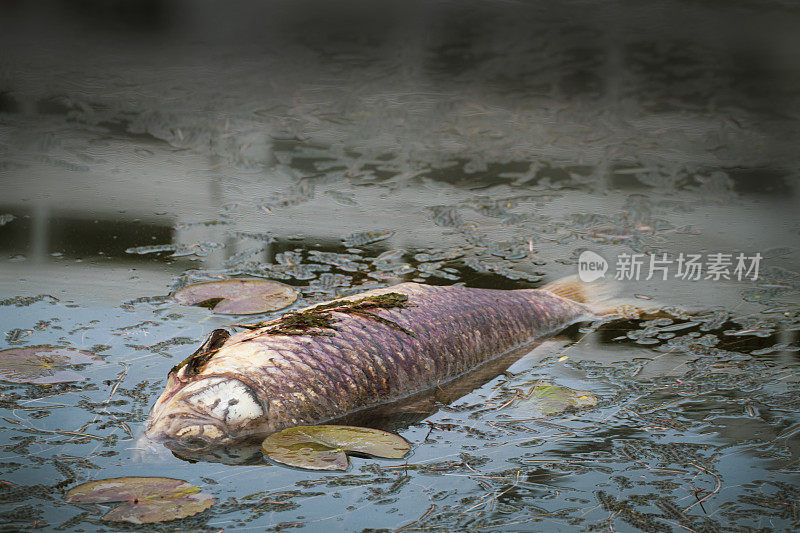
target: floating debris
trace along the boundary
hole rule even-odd
[[[312,292],[321,292],[326,293],[340,287],[349,287],[352,283],[352,279],[348,276],[341,274],[322,273],[319,278],[311,281],[309,285],[309,290]]]
[[[5,336],[6,341],[10,344],[17,344],[23,342],[23,338],[30,336],[33,332],[33,330],[27,329],[15,328],[8,331]]]
[[[199,257],[207,256],[210,251],[217,249],[224,248],[224,244],[215,242],[201,242],[190,245],[182,244],[171,244],[133,247],[126,249],[126,253],[137,254],[141,255],[144,254],[166,252],[174,252],[170,257],[181,257],[191,255],[195,255]]]
[[[435,225],[442,227],[462,228],[466,225],[455,207],[447,206],[433,206],[429,208],[432,212],[432,218]]]
[[[52,304],[60,301],[56,298],[46,294],[42,294],[35,296],[17,296],[10,298],[0,300],[0,306],[5,306],[26,307],[31,305],[40,301],[46,301]]]
[[[259,233],[240,231],[231,231],[229,233],[231,237],[245,239],[250,239],[262,242],[266,244],[270,244],[276,241],[276,237],[272,234],[268,233]]]
[[[178,245],[167,244],[169,245],[153,245],[147,246],[133,247],[126,249],[126,253],[137,254],[160,253],[158,252],[174,251],[177,249]]]
[[[367,245],[387,239],[394,235],[394,231],[386,230],[381,231],[370,231],[355,233],[347,236],[342,239],[345,246],[351,247]]]
[[[464,264],[478,272],[485,273],[491,273],[499,275],[512,280],[522,280],[530,282],[537,282],[542,280],[545,276],[535,273],[528,273],[517,270],[511,266],[507,266],[502,262],[489,262],[483,259],[472,258],[464,260]]]
[[[265,253],[265,249],[264,245],[259,247],[251,247],[236,253],[227,258],[226,265],[233,266],[241,264],[244,260],[257,254]]]
[[[331,270],[331,266],[310,263],[305,265],[295,264],[262,265],[259,270],[263,275],[278,279],[287,280],[293,278],[300,281],[316,279],[316,272]]]
[[[264,211],[271,212],[277,209],[295,206],[308,201],[314,198],[314,193],[315,187],[311,181],[305,180],[290,188],[284,193],[275,194],[270,201],[259,205]]]
[[[419,252],[414,255],[414,260],[421,262],[429,262],[448,261],[460,258],[465,254],[462,248],[454,248],[447,250],[430,250],[426,252]]]
[[[321,263],[330,265],[347,272],[356,272],[364,268],[359,262],[356,262],[362,258],[354,254],[343,254],[328,252],[324,252],[315,250],[311,250],[309,253],[309,259]]]
[[[378,256],[372,259],[372,263],[386,263],[395,261],[400,259],[408,252],[404,249],[396,249],[394,250],[389,250],[382,253]]]

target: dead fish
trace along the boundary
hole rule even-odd
[[[241,442],[294,426],[317,424],[408,397],[445,384],[508,353],[552,335],[574,323],[598,317],[596,288],[572,278],[534,289],[500,290],[404,283],[313,306],[265,323],[246,325],[250,330],[233,335],[220,328],[211,333],[197,352],[170,370],[165,390],[154,405],[147,430],[148,438],[180,442],[182,446],[198,447]]]

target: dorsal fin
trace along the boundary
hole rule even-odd
[[[207,336],[201,345],[194,353],[172,368],[168,375],[176,373],[183,367],[188,365],[187,374],[192,375],[196,374],[210,357],[218,351],[231,335],[227,330],[221,329],[215,329]]]

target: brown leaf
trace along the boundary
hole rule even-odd
[[[152,477],[120,477],[89,482],[74,487],[67,492],[67,503],[96,503],[125,502],[106,513],[103,518],[110,521],[125,521],[138,524],[159,522],[187,517],[206,510],[215,503],[215,498],[199,491],[202,490],[185,481],[170,478]]]
[[[82,381],[85,377],[67,367],[75,365],[82,365],[103,360],[90,352],[68,348],[49,346],[33,346],[35,347],[15,348],[0,351],[0,380],[17,383],[50,384]]]
[[[255,279],[237,279],[219,281],[205,282],[187,286],[175,292],[172,297],[183,305],[189,305],[210,307],[216,314],[225,314],[240,315],[261,313],[278,310],[287,306],[294,302],[298,296],[297,291],[289,286],[269,280]]]

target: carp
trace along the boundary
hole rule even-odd
[[[270,321],[243,325],[248,330],[232,335],[223,329],[214,330],[196,352],[169,371],[166,388],[153,406],[146,435],[155,440],[180,442],[182,446],[195,447],[239,443],[265,436],[290,426],[319,424],[412,397],[455,380],[480,367],[552,335],[577,322],[598,317],[596,290],[570,277],[536,289],[502,290],[430,285],[408,282],[311,306]]]

